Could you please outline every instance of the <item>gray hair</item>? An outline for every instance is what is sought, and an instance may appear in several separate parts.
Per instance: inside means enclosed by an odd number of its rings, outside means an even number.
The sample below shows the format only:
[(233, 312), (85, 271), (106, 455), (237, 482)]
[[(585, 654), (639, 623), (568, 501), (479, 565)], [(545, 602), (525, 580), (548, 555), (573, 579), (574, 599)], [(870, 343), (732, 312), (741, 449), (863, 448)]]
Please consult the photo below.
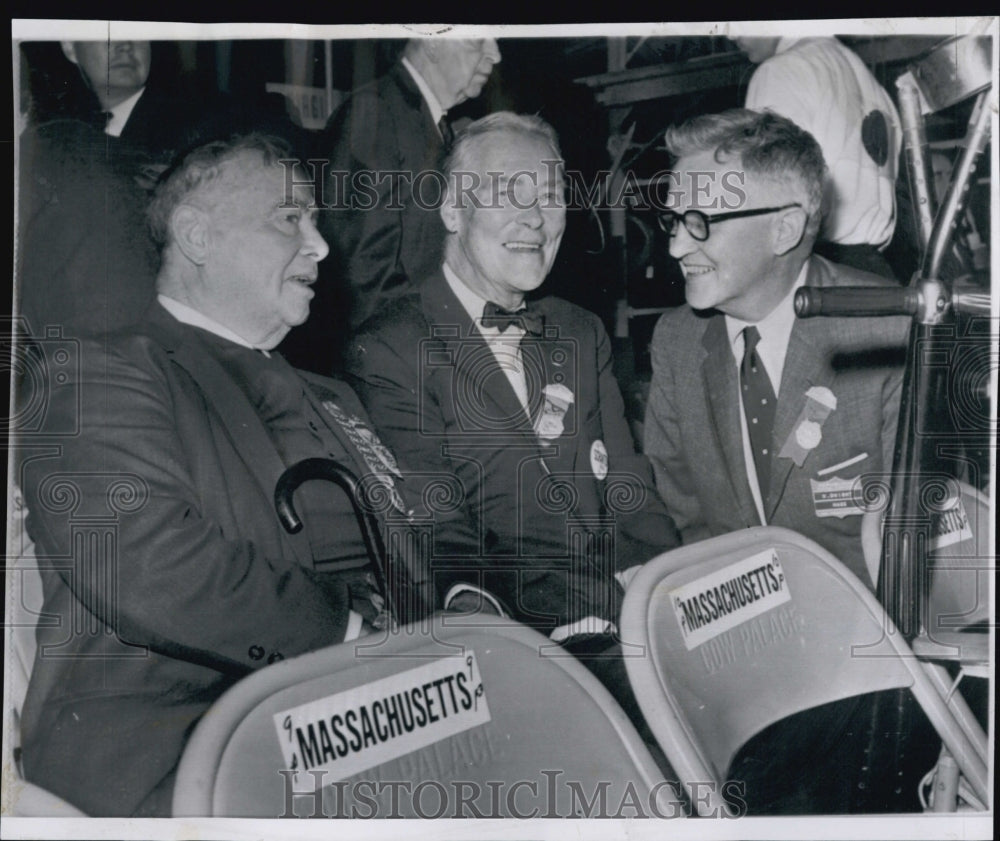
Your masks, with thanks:
[(805, 209), (809, 216), (808, 233), (815, 234), (822, 219), (823, 195), (826, 176), (826, 166), (820, 146), (811, 134), (788, 119), (768, 110), (731, 109), (720, 113), (697, 116), (680, 125), (668, 128), (665, 137), (668, 151), (678, 157), (714, 150), (714, 159), (721, 164), (734, 156), (749, 174), (791, 186), (803, 195)]
[(550, 124), (537, 115), (517, 114), (506, 110), (492, 113), (471, 123), (458, 134), (442, 165), (442, 172), (447, 180), (454, 172), (474, 169), (473, 158), (476, 150), (485, 137), (502, 132), (512, 132), (541, 139), (551, 147), (556, 157), (561, 161), (562, 157), (557, 134)]
[(225, 169), (225, 165), (244, 152), (259, 153), (264, 164), (269, 166), (294, 157), (290, 146), (284, 139), (260, 133), (252, 133), (225, 140), (214, 141), (194, 149), (162, 175), (146, 213), (153, 240), (162, 248), (170, 240), (170, 219), (175, 209), (192, 195), (216, 181)]

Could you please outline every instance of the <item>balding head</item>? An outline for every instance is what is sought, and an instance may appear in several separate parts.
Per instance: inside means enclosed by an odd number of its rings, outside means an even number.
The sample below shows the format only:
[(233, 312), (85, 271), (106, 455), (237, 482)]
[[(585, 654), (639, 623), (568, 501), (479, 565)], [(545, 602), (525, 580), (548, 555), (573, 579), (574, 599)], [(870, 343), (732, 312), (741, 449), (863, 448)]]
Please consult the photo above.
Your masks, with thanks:
[(445, 112), (468, 99), (477, 97), (491, 74), (493, 66), (501, 61), (499, 48), (495, 39), (463, 39), (426, 38), (409, 40), (403, 54), (429, 86)]

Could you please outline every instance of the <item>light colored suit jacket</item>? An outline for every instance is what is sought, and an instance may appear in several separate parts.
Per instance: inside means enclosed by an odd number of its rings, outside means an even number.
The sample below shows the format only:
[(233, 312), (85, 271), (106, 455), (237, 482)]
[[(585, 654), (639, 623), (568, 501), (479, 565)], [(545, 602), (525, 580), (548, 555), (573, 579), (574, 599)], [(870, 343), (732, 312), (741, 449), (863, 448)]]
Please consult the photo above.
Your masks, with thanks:
[[(860, 506), (856, 502), (837, 509), (831, 501), (838, 490), (889, 485), (909, 318), (886, 318), (827, 318), (797, 319), (792, 330), (779, 392), (772, 445), (770, 490), (764, 506), (768, 524), (788, 527), (814, 540), (834, 554), (865, 582), (871, 584), (860, 542)], [(739, 412), (738, 373), (722, 315), (717, 312), (697, 313), (686, 305), (660, 318), (651, 345), (653, 376), (645, 423), (645, 451), (654, 466), (657, 486), (686, 543), (760, 524), (746, 474)], [(780, 454), (787, 441), (796, 434), (807, 399), (806, 392), (813, 387), (825, 387), (834, 394), (838, 406), (823, 422), (819, 444), (807, 451), (801, 467)], [(886, 279), (812, 256), (806, 283), (810, 286), (890, 285)]]

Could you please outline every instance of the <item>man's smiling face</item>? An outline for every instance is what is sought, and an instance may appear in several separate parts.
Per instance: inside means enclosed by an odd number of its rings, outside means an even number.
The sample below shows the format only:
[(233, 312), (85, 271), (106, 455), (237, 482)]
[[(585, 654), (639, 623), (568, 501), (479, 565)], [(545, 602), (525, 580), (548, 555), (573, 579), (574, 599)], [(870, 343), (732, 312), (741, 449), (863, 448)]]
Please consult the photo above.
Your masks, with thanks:
[(516, 308), (526, 294), (541, 285), (551, 269), (564, 231), (566, 218), (564, 170), (558, 154), (539, 136), (505, 129), (481, 138), (469, 157), (475, 162), (466, 178), (475, 177), (479, 186), (474, 192), (450, 196), (442, 210), (442, 217), (451, 236), (446, 247), (447, 262), (460, 278), (482, 297), (508, 308)]
[[(758, 320), (759, 301), (768, 297), (768, 287), (774, 263), (773, 234), (775, 216), (765, 215), (709, 223), (709, 237), (704, 241), (697, 241), (681, 224), (670, 241), (670, 254), (679, 262), (685, 278), (685, 293), (688, 304), (697, 311), (714, 308), (735, 317), (750, 321)], [(737, 182), (732, 173), (741, 169), (739, 161), (717, 162), (713, 150), (685, 156), (679, 159), (674, 168), (678, 175), (679, 190), (673, 197), (672, 209), (679, 213), (692, 209), (702, 210), (707, 216), (733, 209), (734, 192), (727, 186)], [(741, 187), (747, 198), (738, 209), (783, 205), (792, 199), (780, 194), (780, 187), (746, 173)]]

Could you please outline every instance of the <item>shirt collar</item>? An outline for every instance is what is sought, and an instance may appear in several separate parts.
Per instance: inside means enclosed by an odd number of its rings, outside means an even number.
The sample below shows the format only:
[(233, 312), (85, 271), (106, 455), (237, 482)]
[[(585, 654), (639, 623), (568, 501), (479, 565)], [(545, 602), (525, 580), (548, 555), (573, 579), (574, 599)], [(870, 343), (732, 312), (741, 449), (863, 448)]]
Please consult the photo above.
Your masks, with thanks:
[[(761, 345), (773, 349), (769, 355), (775, 360), (777, 370), (768, 369), (775, 382), (780, 382), (785, 353), (796, 318), (794, 307), (794, 298), (796, 290), (804, 284), (810, 260), (806, 260), (789, 292), (766, 317), (755, 323), (761, 336)], [(725, 322), (731, 348), (738, 365), (742, 358), (742, 330), (752, 323), (726, 315)]]
[(111, 116), (105, 128), (105, 134), (119, 138), (127, 122), (139, 99), (145, 91), (145, 86), (133, 95), (114, 106), (109, 109)]
[[(492, 335), (493, 333), (500, 334), (499, 328), (493, 326), (489, 327), (484, 327), (481, 322), (485, 305), (487, 301), (463, 282), (445, 262), (443, 266), (443, 272), (447, 283), (458, 299), (464, 309), (479, 329)], [(523, 330), (515, 325), (511, 329)], [(523, 304), (517, 311), (524, 309), (525, 305)]]
[(742, 332), (744, 328), (753, 324), (757, 326), (761, 335), (769, 334), (773, 331), (789, 335), (795, 319), (794, 306), (794, 293), (804, 283), (809, 261), (807, 260), (802, 266), (795, 282), (787, 295), (762, 319), (756, 322), (744, 321), (725, 314), (725, 319), (728, 336), (731, 345), (735, 344), (737, 338)]
[(487, 301), (465, 284), (453, 271), (446, 262), (443, 266), (443, 271), (446, 281), (468, 315), (480, 326), (480, 321), (482, 317), (484, 307)]
[(430, 110), (433, 122), (436, 126), (446, 112), (439, 100), (424, 79), (412, 64), (406, 57), (402, 57), (399, 62), (406, 68), (419, 90)]
[(188, 305), (161, 293), (157, 297), (158, 302), (179, 322), (205, 330), (227, 340), (244, 347), (257, 350), (269, 357), (268, 351), (257, 347), (224, 325)]

